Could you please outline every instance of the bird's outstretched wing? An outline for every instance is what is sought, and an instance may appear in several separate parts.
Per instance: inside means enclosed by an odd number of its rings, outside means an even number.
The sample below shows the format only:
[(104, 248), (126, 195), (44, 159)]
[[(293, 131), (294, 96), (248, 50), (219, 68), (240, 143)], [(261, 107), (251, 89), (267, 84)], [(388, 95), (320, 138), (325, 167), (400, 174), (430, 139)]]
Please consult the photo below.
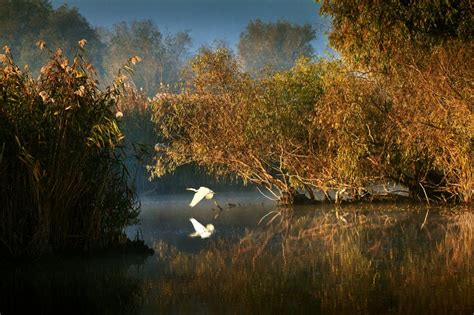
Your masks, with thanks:
[(208, 192), (202, 189), (198, 189), (200, 190), (197, 190), (190, 204), (190, 207), (193, 207), (198, 203), (206, 196), (207, 193)]
[(194, 228), (196, 232), (196, 234), (201, 234), (207, 232), (207, 229), (200, 223), (195, 219), (193, 218), (188, 219), (190, 220), (193, 225)]

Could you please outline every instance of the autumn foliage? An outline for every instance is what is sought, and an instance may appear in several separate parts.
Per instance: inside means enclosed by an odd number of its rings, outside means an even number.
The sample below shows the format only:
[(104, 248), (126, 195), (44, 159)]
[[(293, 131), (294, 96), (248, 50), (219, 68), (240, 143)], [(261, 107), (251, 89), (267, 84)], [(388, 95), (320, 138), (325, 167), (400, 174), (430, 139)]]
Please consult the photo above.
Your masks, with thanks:
[[(134, 221), (138, 213), (133, 194), (126, 184), (126, 174), (122, 166), (119, 146), (123, 137), (116, 120), (118, 87), (109, 88), (103, 91), (98, 88), (92, 66), (78, 54), (73, 60), (68, 60), (60, 50), (52, 52), (51, 59), (41, 69), (40, 74), (36, 79), (15, 64), (7, 46), (0, 56), (0, 233), (1, 253), (13, 256), (33, 255), (66, 250), (83, 250), (114, 244), (123, 237), (123, 228)], [(42, 49), (48, 49), (43, 41), (37, 44)]]
[[(378, 8), (371, 11), (361, 6), (356, 8), (343, 1), (325, 1), (322, 12), (333, 14), (335, 23), (331, 39), (344, 57), (340, 60), (300, 60), (291, 70), (268, 74), (259, 78), (253, 78), (241, 69), (235, 57), (226, 49), (202, 50), (189, 65), (187, 85), (180, 94), (162, 94), (154, 100), (154, 120), (164, 137), (165, 145), (156, 157), (154, 175), (161, 175), (187, 163), (197, 163), (215, 174), (235, 174), (247, 181), (268, 188), (281, 202), (292, 202), (297, 192), (306, 192), (312, 199), (317, 192), (330, 196), (332, 192), (346, 193), (346, 199), (355, 200), (372, 197), (374, 186), (390, 182), (405, 186), (415, 200), (471, 202), (473, 191), (473, 141), (474, 137), (473, 104), (473, 46), (471, 34), (464, 29), (465, 10), (455, 21), (447, 20), (447, 31), (435, 30), (428, 24), (410, 28), (414, 21), (427, 15), (434, 20), (439, 11), (429, 11), (429, 6), (416, 6), (395, 16), (388, 15)], [(377, 37), (376, 20), (394, 21), (392, 38)], [(347, 24), (350, 19), (356, 19), (358, 24), (349, 30)]]

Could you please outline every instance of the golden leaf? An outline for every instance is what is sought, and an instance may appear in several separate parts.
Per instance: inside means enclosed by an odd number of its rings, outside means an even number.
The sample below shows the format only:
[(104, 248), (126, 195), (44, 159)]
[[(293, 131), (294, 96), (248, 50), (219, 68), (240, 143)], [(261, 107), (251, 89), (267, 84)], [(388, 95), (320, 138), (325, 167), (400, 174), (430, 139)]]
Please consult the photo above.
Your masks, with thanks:
[(67, 67), (68, 63), (68, 59), (63, 59), (60, 64), (61, 68), (65, 69)]
[(89, 71), (94, 71), (95, 69), (93, 65), (89, 63), (88, 62), (85, 66), (85, 68)]
[(0, 61), (1, 63), (5, 63), (7, 62), (7, 58), (5, 54), (0, 54)]
[(119, 73), (116, 78), (117, 81), (121, 83), (126, 80), (127, 80), (127, 76), (123, 75), (124, 74)]
[(45, 48), (46, 44), (44, 40), (39, 40), (36, 44), (37, 48), (38, 46), (40, 50), (43, 50)]
[(137, 63), (138, 63), (142, 61), (141, 57), (137, 56), (134, 56), (130, 58), (129, 61), (130, 62), (134, 65)]
[(84, 96), (85, 92), (85, 87), (82, 85), (81, 85), (78, 90), (74, 92), (74, 94), (80, 96), (80, 97)]
[(87, 40), (85, 39), (80, 39), (82, 40), (78, 41), (79, 46), (82, 48), (85, 48), (83, 47), (87, 44)]
[(49, 70), (49, 66), (46, 65), (46, 66), (41, 67), (40, 72), (42, 74), (46, 74)]
[(48, 96), (47, 92), (43, 91), (42, 90), (39, 94), (40, 97), (42, 98), (43, 102), (47, 102), (49, 99), (49, 94)]

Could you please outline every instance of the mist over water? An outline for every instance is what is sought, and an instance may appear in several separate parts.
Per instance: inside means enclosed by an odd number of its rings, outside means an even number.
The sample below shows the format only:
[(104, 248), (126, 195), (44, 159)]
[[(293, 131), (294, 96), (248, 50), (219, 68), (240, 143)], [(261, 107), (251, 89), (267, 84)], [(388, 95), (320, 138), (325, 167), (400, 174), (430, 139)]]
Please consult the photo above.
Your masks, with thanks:
[[(217, 192), (211, 200), (204, 199), (194, 207), (188, 207), (194, 193), (190, 191), (185, 193), (169, 195), (160, 195), (140, 197), (142, 208), (140, 225), (131, 227), (127, 230), (127, 234), (130, 238), (134, 238), (138, 232), (148, 246), (152, 247), (154, 243), (161, 240), (184, 250), (192, 250), (194, 245), (201, 249), (200, 243), (213, 242), (209, 240), (202, 241), (189, 239), (188, 235), (194, 231), (189, 219), (193, 217), (203, 224), (211, 223), (216, 227), (216, 231), (212, 238), (216, 239), (235, 237), (243, 234), (245, 230), (255, 228), (262, 217), (276, 206), (275, 202), (268, 199), (257, 192)], [(221, 210), (216, 206), (216, 202), (223, 209)]]
[[(437, 314), (468, 314), (474, 307), (474, 269), (472, 264), (474, 225), (474, 216), (468, 207), (432, 207), (410, 204), (311, 205), (280, 208), (257, 192), (217, 193), (213, 200), (203, 200), (194, 208), (189, 207), (193, 192), (179, 194), (142, 197), (141, 225), (128, 228), (127, 233), (132, 238), (138, 233), (156, 253), (147, 258), (130, 255), (105, 257), (66, 259), (14, 266), (13, 272), (2, 265), (1, 310), (22, 310), (24, 301), (28, 300), (45, 314), (57, 309), (79, 313), (151, 314), (164, 313), (292, 313), (339, 314), (343, 313), (394, 314), (424, 313)], [(209, 239), (191, 238), (187, 236), (193, 231), (190, 216), (204, 224), (213, 223), (217, 230)], [(219, 210), (214, 201), (224, 209)], [(63, 307), (68, 302), (71, 308)]]

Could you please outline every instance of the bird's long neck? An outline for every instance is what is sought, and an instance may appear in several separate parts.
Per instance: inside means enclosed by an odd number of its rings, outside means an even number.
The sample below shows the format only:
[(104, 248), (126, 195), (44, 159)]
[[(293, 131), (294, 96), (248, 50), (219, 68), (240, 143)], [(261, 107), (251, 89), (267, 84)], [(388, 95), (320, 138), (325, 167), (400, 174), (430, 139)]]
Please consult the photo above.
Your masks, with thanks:
[(186, 188), (186, 190), (197, 192), (198, 192), (198, 190), (193, 188)]

